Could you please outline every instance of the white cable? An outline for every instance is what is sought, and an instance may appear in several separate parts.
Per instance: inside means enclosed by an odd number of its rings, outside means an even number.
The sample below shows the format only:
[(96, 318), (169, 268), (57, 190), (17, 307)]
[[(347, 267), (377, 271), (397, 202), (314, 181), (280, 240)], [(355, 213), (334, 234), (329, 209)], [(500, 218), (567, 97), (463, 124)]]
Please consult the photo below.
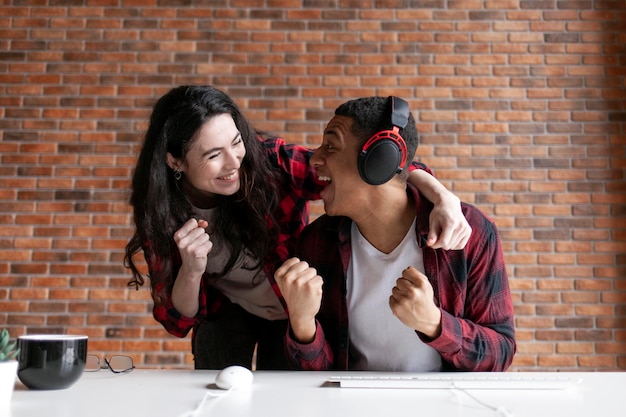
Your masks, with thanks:
[(512, 413), (506, 408), (502, 406), (494, 406), (486, 403), (482, 401), (463, 388), (456, 384), (456, 382), (452, 382), (452, 388), (458, 391), (463, 393), (473, 400), (477, 403), (483, 406), (496, 412), (498, 417), (513, 417), (513, 413)]
[[(452, 382), (452, 389), (459, 392), (463, 393), (480, 405), (491, 410), (495, 411), (498, 417), (513, 417), (513, 414), (506, 408), (502, 406), (497, 406), (497, 407), (480, 400), (462, 387), (456, 384), (456, 382)], [(217, 398), (222, 397), (228, 394), (231, 390), (227, 390), (220, 394), (216, 394), (210, 391), (207, 391), (200, 402), (194, 410), (190, 410), (178, 416), (180, 417), (197, 417), (199, 412), (203, 409), (205, 403), (210, 397)]]
[(228, 394), (231, 390), (227, 390), (220, 394), (217, 394), (211, 391), (206, 391), (203, 397), (199, 403), (194, 410), (187, 411), (179, 415), (178, 417), (197, 417), (199, 412), (203, 409), (204, 405), (209, 398), (217, 398), (222, 397)]

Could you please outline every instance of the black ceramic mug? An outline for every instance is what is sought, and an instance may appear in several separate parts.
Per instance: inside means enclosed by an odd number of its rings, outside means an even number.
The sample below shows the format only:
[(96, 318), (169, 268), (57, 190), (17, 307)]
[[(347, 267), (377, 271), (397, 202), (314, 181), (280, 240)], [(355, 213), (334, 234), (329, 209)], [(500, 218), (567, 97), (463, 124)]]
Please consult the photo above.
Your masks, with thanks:
[(43, 334), (39, 335), (26, 335), (18, 337), (19, 354), (18, 359), (18, 370), (17, 375), (22, 383), (31, 389), (51, 390), (67, 388), (76, 382), (81, 376), (85, 367), (87, 353), (88, 337), (81, 335), (64, 335)]

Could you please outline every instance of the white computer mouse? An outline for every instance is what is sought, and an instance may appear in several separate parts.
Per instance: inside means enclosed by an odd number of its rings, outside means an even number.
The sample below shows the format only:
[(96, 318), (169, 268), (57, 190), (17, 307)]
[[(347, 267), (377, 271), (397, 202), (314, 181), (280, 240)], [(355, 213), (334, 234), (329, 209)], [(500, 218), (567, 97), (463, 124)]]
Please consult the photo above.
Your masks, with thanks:
[(245, 388), (251, 386), (253, 379), (253, 374), (251, 370), (242, 366), (236, 365), (231, 365), (219, 371), (215, 379), (215, 383), (218, 388), (232, 390)]

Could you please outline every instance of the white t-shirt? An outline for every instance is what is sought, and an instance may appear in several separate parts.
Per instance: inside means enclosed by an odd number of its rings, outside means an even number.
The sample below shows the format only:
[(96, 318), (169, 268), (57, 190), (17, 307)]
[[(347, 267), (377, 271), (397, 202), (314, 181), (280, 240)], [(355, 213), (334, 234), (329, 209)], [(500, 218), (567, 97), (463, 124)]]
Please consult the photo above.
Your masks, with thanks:
[(406, 267), (412, 266), (423, 272), (424, 268), (421, 248), (418, 246), (414, 223), (400, 244), (389, 254), (382, 253), (375, 248), (362, 236), (354, 222), (351, 231), (352, 250), (347, 279), (347, 294), (351, 359), (349, 369), (379, 371), (405, 371), (422, 372), (439, 371), (441, 367), (441, 358), (437, 351), (422, 342), (414, 330), (406, 326), (394, 316), (389, 306), (389, 298), (398, 278)]
[[(270, 320), (287, 319), (286, 313), (278, 297), (273, 290), (265, 274), (262, 263), (258, 268), (251, 270), (243, 267), (256, 265), (256, 260), (252, 259), (244, 250), (230, 272), (220, 279), (210, 280), (210, 284), (222, 292), (230, 301), (239, 305), (247, 311), (257, 316)], [(208, 255), (208, 259), (206, 271), (210, 273), (217, 273), (222, 271), (230, 256), (230, 249), (221, 240), (219, 234), (213, 234), (209, 233), (213, 246), (211, 251)], [(212, 226), (215, 209), (202, 210), (195, 208), (199, 219), (207, 220)]]

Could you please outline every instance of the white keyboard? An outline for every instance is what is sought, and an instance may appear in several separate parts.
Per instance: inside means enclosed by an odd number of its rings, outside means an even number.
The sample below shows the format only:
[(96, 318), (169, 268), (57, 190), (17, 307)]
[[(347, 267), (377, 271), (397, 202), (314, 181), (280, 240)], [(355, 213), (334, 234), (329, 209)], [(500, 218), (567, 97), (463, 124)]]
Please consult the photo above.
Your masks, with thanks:
[(399, 374), (390, 374), (355, 376), (331, 376), (327, 382), (338, 383), (341, 388), (382, 388), (405, 389), (474, 389), (497, 390), (550, 390), (569, 389), (577, 386), (582, 382), (582, 378), (576, 378), (567, 376), (517, 375), (513, 373), (447, 373), (442, 373), (403, 375)]

